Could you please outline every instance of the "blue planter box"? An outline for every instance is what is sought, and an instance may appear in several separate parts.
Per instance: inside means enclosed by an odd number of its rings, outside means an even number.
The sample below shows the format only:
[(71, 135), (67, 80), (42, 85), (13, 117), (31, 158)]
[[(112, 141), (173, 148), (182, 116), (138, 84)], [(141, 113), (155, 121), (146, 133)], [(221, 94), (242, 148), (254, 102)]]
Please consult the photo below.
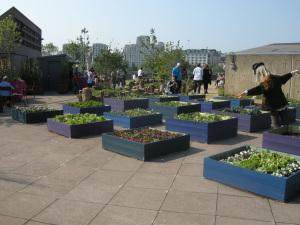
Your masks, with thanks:
[(81, 114), (88, 113), (92, 114), (103, 115), (104, 112), (109, 112), (111, 108), (109, 105), (107, 105), (96, 107), (91, 107), (83, 108), (75, 107), (68, 105), (63, 105), (63, 108), (64, 114)]
[(230, 107), (243, 107), (247, 106), (252, 105), (254, 104), (254, 100), (252, 99), (230, 99)]
[(108, 150), (144, 161), (159, 157), (168, 154), (188, 150), (190, 146), (190, 137), (186, 134), (181, 134), (184, 136), (177, 137), (172, 139), (160, 141), (155, 142), (146, 144), (130, 141), (116, 136), (111, 133), (106, 133), (102, 135), (102, 147), (107, 150)]
[(78, 138), (86, 136), (98, 135), (103, 133), (106, 132), (112, 132), (113, 130), (113, 122), (112, 120), (108, 120), (103, 122), (99, 122), (83, 124), (75, 125), (69, 125), (64, 123), (58, 122), (53, 119), (47, 119), (47, 122), (48, 130), (66, 137), (73, 138)]
[(105, 112), (104, 115), (105, 118), (113, 120), (115, 125), (117, 125), (126, 128), (136, 128), (141, 127), (154, 125), (161, 124), (162, 122), (162, 114), (154, 114), (142, 116), (132, 117), (128, 117), (120, 115), (113, 113)]
[(208, 143), (218, 140), (230, 138), (237, 136), (237, 122), (238, 124), (237, 118), (231, 118), (231, 119), (220, 121), (212, 122), (206, 123), (208, 122), (198, 122), (182, 120), (174, 119), (166, 119), (166, 129), (172, 131), (186, 133), (190, 134), (192, 140)]
[(180, 101), (187, 102), (191, 101), (192, 100), (200, 100), (204, 101), (205, 99), (205, 95), (196, 94), (194, 95), (179, 95), (180, 99)]
[(214, 102), (206, 101), (200, 102), (201, 106), (201, 112), (211, 112), (213, 110), (227, 108), (230, 106), (230, 101), (226, 100), (222, 101)]
[(219, 114), (230, 115), (228, 116), (236, 117), (238, 120), (238, 129), (239, 131), (248, 132), (255, 132), (265, 130), (270, 128), (271, 126), (271, 120), (270, 113), (264, 113), (256, 115), (241, 114), (239, 113), (224, 112), (217, 110), (213, 110), (212, 113)]
[(17, 109), (12, 109), (11, 112), (12, 118), (22, 123), (45, 123), (47, 120), (47, 118), (51, 118), (56, 116), (57, 115), (61, 115), (63, 114), (63, 110), (56, 110), (52, 111), (40, 112), (29, 113), (23, 112)]
[(157, 104), (153, 104), (152, 109), (155, 111), (162, 113), (164, 119), (172, 118), (182, 113), (188, 113), (195, 112), (199, 112), (200, 110), (201, 105), (198, 103), (192, 103), (191, 105), (174, 107), (170, 106), (166, 106)]
[(104, 104), (110, 105), (112, 111), (124, 111), (129, 109), (140, 108), (147, 109), (149, 106), (149, 99), (143, 98), (132, 99), (128, 100), (124, 100), (116, 98), (104, 98)]
[(150, 96), (146, 98), (150, 99), (149, 100), (149, 107), (152, 108), (153, 104), (155, 104), (157, 102), (162, 102), (175, 101), (179, 101), (179, 96), (174, 96), (162, 97), (164, 96), (158, 97), (152, 97)]
[(300, 171), (288, 177), (278, 177), (271, 175), (249, 170), (244, 168), (241, 168), (218, 160), (223, 159), (240, 152), (246, 149), (246, 145), (238, 148), (222, 153), (211, 156), (204, 159), (204, 169), (203, 173), (204, 177), (227, 185), (254, 193), (262, 196), (267, 197), (281, 201), (286, 201), (296, 196), (300, 191)]
[(263, 135), (263, 142), (262, 147), (273, 149), (278, 151), (287, 153), (300, 156), (300, 135), (298, 138), (293, 136), (283, 135), (284, 133), (288, 133), (292, 132), (300, 134), (300, 126), (296, 126), (290, 125), (268, 131), (264, 132)]

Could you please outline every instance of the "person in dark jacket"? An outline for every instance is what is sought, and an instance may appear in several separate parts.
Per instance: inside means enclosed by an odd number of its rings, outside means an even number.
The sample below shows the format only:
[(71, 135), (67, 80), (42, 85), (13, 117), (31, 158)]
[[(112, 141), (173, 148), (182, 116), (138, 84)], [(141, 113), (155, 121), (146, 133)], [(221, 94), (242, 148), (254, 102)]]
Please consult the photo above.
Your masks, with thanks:
[(205, 94), (208, 94), (208, 84), (211, 84), (211, 71), (208, 64), (205, 64), (203, 70), (203, 81)]
[(247, 90), (241, 93), (239, 97), (246, 95), (250, 96), (259, 95), (263, 95), (265, 99), (263, 103), (263, 110), (271, 111), (272, 127), (275, 128), (279, 127), (282, 125), (287, 125), (288, 117), (287, 111), (287, 107), (288, 103), (282, 90), (282, 85), (284, 85), (295, 73), (299, 73), (298, 69), (284, 75), (273, 75), (265, 68), (264, 63), (255, 63), (252, 67), (256, 76), (256, 81), (261, 81), (261, 83), (255, 87)]

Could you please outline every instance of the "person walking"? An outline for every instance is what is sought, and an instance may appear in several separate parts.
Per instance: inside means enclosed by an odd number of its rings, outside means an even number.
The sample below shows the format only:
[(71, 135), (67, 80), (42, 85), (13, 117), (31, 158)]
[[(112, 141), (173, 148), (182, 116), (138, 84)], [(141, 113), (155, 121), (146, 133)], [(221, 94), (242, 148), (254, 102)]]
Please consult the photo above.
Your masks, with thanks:
[(205, 64), (203, 70), (203, 80), (204, 90), (204, 94), (208, 94), (208, 84), (211, 84), (211, 73), (212, 73), (210, 69), (208, 64)]
[(196, 93), (196, 91), (199, 95), (200, 94), (202, 82), (203, 82), (203, 71), (200, 65), (200, 62), (197, 66), (197, 67), (194, 68), (193, 72), (194, 78), (193, 76), (194, 86), (194, 93)]
[(173, 66), (172, 73), (172, 78), (173, 76), (177, 84), (177, 91), (175, 92), (180, 93), (181, 91), (182, 75), (181, 72), (180, 65), (179, 61), (174, 68)]
[(256, 81), (260, 81), (260, 84), (253, 88), (244, 91), (240, 93), (239, 98), (246, 95), (249, 96), (259, 95), (263, 95), (265, 99), (263, 102), (262, 109), (266, 110), (271, 112), (272, 127), (277, 128), (283, 125), (287, 125), (288, 121), (288, 116), (287, 109), (288, 103), (282, 90), (282, 85), (284, 85), (288, 80), (294, 76), (294, 74), (299, 73), (299, 70), (295, 70), (282, 76), (278, 75), (274, 75), (269, 72), (266, 68), (263, 62), (253, 64), (252, 68), (256, 77)]
[(143, 74), (144, 76), (143, 72), (143, 68), (141, 67), (138, 71), (138, 76), (137, 74), (138, 78), (138, 82), (140, 90), (142, 87), (143, 89)]

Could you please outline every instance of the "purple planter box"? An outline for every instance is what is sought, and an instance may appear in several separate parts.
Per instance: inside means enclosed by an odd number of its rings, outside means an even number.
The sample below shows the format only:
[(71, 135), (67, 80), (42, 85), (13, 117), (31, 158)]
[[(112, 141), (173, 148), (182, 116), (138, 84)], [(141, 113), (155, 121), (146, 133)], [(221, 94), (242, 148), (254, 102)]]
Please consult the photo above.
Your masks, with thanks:
[(205, 178), (219, 182), (227, 185), (254, 193), (262, 196), (267, 197), (281, 201), (287, 201), (294, 197), (298, 195), (300, 191), (300, 171), (298, 171), (292, 175), (288, 177), (277, 177), (272, 175), (250, 170), (245, 168), (238, 167), (225, 162), (220, 161), (220, 160), (228, 157), (238, 153), (245, 150), (247, 146), (243, 146), (238, 148), (208, 157), (204, 158), (204, 167), (203, 174)]
[(273, 149), (278, 151), (296, 155), (300, 156), (300, 136), (298, 137), (291, 136), (287, 135), (283, 135), (283, 134), (288, 133), (296, 133), (300, 134), (300, 126), (290, 125), (264, 132), (263, 135), (263, 141), (262, 145), (263, 147)]
[(211, 122), (200, 122), (190, 121), (175, 119), (166, 119), (166, 129), (172, 131), (186, 133), (190, 134), (192, 140), (206, 143), (210, 143), (214, 141), (223, 139), (230, 138), (237, 136), (237, 118), (233, 118), (221, 121)]
[(219, 101), (215, 101), (217, 102), (210, 101), (206, 101), (200, 102), (201, 106), (201, 112), (211, 112), (213, 110), (226, 108), (230, 106), (230, 101), (226, 100), (223, 100)]
[(111, 108), (109, 105), (106, 105), (97, 107), (93, 107), (81, 108), (72, 106), (65, 104), (67, 105), (63, 105), (63, 108), (64, 114), (70, 113), (68, 114), (81, 114), (88, 113), (92, 114), (103, 115), (103, 112), (109, 112)]
[(187, 102), (194, 100), (204, 101), (205, 99), (205, 95), (195, 94), (193, 95), (179, 95), (180, 101)]
[(228, 116), (236, 117), (238, 120), (238, 129), (239, 131), (248, 132), (255, 132), (265, 130), (270, 128), (271, 126), (271, 122), (270, 113), (264, 113), (256, 115), (252, 115), (236, 113), (228, 112), (224, 112), (217, 110), (213, 110), (212, 113), (219, 114), (230, 115)]
[(182, 136), (166, 140), (158, 141), (150, 143), (140, 143), (127, 140), (114, 135), (113, 133), (105, 133), (102, 137), (102, 145), (104, 149), (118, 153), (124, 155), (138, 159), (144, 161), (159, 157), (168, 154), (188, 150), (190, 146), (190, 137), (186, 134), (182, 134)]
[(66, 137), (73, 138), (78, 138), (86, 136), (98, 135), (107, 132), (112, 132), (113, 130), (113, 122), (112, 120), (108, 120), (101, 122), (89, 123), (85, 124), (73, 125), (69, 125), (64, 123), (58, 122), (53, 119), (47, 119), (47, 122), (48, 130)]
[(134, 99), (124, 100), (116, 98), (104, 98), (104, 103), (111, 106), (111, 110), (114, 111), (124, 111), (129, 109), (140, 108), (147, 109), (149, 106), (149, 99), (144, 98), (140, 98)]

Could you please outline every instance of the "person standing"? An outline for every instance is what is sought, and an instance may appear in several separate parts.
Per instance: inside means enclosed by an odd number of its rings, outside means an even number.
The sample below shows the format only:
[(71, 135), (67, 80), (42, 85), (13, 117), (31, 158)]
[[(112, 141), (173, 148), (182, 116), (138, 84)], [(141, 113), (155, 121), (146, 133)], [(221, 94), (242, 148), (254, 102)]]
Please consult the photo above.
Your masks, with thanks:
[(142, 88), (143, 86), (143, 68), (141, 67), (138, 71), (138, 80), (139, 88)]
[(193, 77), (194, 85), (194, 93), (196, 93), (196, 91), (199, 95), (200, 94), (202, 81), (203, 81), (203, 71), (201, 67), (200, 66), (200, 62), (197, 66), (198, 67), (195, 67), (193, 71), (194, 79)]
[(263, 95), (265, 99), (263, 102), (262, 109), (266, 110), (271, 112), (272, 127), (277, 128), (283, 125), (287, 125), (288, 121), (288, 116), (287, 109), (288, 103), (282, 90), (282, 86), (291, 78), (292, 78), (295, 73), (299, 73), (299, 70), (295, 70), (282, 76), (278, 75), (274, 75), (269, 72), (265, 67), (264, 63), (260, 62), (262, 63), (257, 63), (253, 64), (252, 68), (256, 77), (256, 81), (260, 80), (260, 84), (253, 88), (246, 90), (239, 95), (239, 98), (246, 95), (249, 96), (259, 95)]
[(173, 67), (172, 72), (172, 78), (173, 76), (177, 84), (177, 91), (175, 92), (180, 93), (181, 91), (182, 75), (181, 73), (180, 64), (181, 63), (177, 63), (175, 67)]
[(112, 88), (115, 89), (116, 88), (117, 80), (117, 76), (115, 72), (113, 70), (111, 73), (111, 80)]
[(203, 70), (203, 80), (204, 90), (204, 94), (208, 94), (208, 84), (211, 84), (211, 71), (208, 64), (205, 64)]

